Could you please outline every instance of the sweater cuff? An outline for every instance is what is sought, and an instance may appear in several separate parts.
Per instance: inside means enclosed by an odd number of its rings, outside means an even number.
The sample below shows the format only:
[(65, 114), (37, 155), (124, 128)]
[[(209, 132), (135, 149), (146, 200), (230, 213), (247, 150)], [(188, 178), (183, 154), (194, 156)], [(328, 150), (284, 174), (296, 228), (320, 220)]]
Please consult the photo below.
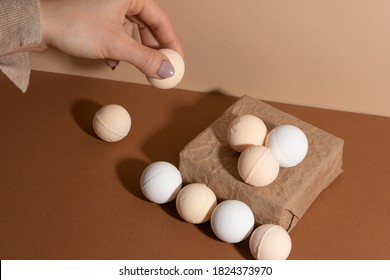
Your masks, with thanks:
[(20, 90), (24, 93), (26, 92), (29, 84), (30, 72), (30, 67), (28, 53), (22, 52), (11, 55), (0, 57), (0, 69)]
[[(28, 45), (38, 44), (42, 41), (40, 14), (40, 4), (38, 0), (2, 0), (0, 3), (0, 53), (6, 53)], [(24, 92), (26, 92), (29, 83), (30, 71), (30, 65), (27, 51), (13, 54), (0, 57), (0, 70), (5, 74)]]

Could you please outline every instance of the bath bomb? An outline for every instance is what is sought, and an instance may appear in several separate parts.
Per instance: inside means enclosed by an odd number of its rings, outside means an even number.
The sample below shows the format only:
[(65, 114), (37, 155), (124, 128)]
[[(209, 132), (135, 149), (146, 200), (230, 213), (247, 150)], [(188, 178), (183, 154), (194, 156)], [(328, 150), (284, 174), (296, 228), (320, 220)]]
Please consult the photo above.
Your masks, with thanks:
[(268, 185), (272, 183), (277, 177), (280, 169), (278, 160), (272, 150), (264, 146), (251, 146), (242, 152), (239, 157), (237, 166), (239, 174), (244, 181), (248, 184), (257, 187), (263, 187)]
[(175, 199), (182, 186), (182, 179), (180, 171), (172, 164), (168, 162), (163, 161), (159, 161), (150, 164), (144, 169), (141, 175), (140, 183), (142, 192), (148, 200), (160, 204), (166, 203), (171, 201)]
[(209, 220), (213, 211), (217, 204), (217, 199), (214, 193), (207, 185), (199, 183), (192, 183), (183, 187), (179, 192), (176, 198), (176, 208), (180, 216), (186, 221), (190, 223), (197, 224), (203, 223)]
[(148, 80), (154, 87), (162, 89), (168, 89), (173, 88), (180, 83), (184, 75), (185, 71), (185, 64), (183, 59), (180, 54), (175, 51), (171, 49), (161, 49), (158, 51), (161, 51), (169, 60), (173, 67), (175, 71), (173, 76), (168, 78), (162, 79), (152, 78), (148, 78)]
[(290, 236), (284, 228), (278, 225), (270, 224), (264, 224), (255, 229), (251, 235), (249, 242), (250, 251), (255, 259), (260, 260), (283, 260), (287, 259), (290, 253), (292, 245)]
[(248, 237), (251, 233), (253, 229), (254, 225), (254, 216), (252, 211), (248, 205), (241, 201), (237, 200), (225, 200), (217, 205), (214, 210), (211, 216), (211, 224), (212, 230), (217, 237), (223, 241), (229, 243), (237, 243), (242, 241)]
[(94, 131), (98, 137), (107, 142), (116, 142), (122, 139), (127, 136), (130, 130), (131, 124), (131, 118), (129, 114), (126, 109), (119, 105), (114, 104), (110, 104), (104, 106), (96, 112), (93, 121), (93, 127)]
[(228, 128), (227, 137), (230, 147), (236, 151), (241, 152), (247, 148), (254, 145), (263, 145), (267, 134), (267, 128), (263, 121), (259, 118), (253, 115), (241, 115), (243, 116), (236, 117), (230, 124)]
[(297, 127), (292, 125), (282, 125), (276, 127), (272, 129), (267, 138), (265, 145), (271, 149), (275, 154), (278, 159), (279, 163), (281, 167), (293, 167), (299, 164), (305, 158), (308, 151), (308, 141), (303, 131)]

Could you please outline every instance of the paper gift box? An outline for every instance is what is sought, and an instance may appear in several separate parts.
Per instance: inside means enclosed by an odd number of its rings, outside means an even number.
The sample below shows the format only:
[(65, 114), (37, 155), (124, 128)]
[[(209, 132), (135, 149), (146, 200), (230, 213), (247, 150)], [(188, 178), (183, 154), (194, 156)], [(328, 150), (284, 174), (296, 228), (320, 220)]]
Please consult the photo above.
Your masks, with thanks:
[[(189, 183), (203, 183), (209, 186), (215, 193), (219, 200), (235, 199), (244, 202), (252, 209), (257, 224), (271, 223), (280, 225), (289, 231), (294, 227), (322, 191), (342, 172), (343, 140), (293, 116), (283, 112), (261, 101), (248, 96), (243, 96), (195, 138), (187, 144), (180, 153), (180, 162), (179, 169), (182, 175), (184, 184)], [(279, 125), (288, 124), (297, 126), (305, 133), (309, 144), (308, 152), (304, 160), (295, 167), (285, 168), (281, 167), (278, 176), (274, 182), (264, 187), (256, 187), (246, 184), (239, 175), (237, 168), (238, 159), (240, 154), (230, 147), (227, 138), (227, 131), (231, 121), (237, 117), (246, 114), (250, 114), (258, 117), (266, 124), (268, 131)]]

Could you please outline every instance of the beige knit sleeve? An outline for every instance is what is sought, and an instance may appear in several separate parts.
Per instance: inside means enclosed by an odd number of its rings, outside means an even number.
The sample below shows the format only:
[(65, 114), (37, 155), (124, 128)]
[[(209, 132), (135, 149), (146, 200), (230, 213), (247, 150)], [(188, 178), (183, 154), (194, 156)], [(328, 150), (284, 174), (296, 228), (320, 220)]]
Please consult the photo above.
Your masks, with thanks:
[(42, 38), (41, 32), (40, 13), (40, 5), (38, 0), (0, 0), (0, 70), (5, 74), (24, 92), (26, 92), (29, 82), (30, 72), (30, 66), (27, 52), (20, 52), (9, 55), (2, 55), (28, 45), (40, 43)]

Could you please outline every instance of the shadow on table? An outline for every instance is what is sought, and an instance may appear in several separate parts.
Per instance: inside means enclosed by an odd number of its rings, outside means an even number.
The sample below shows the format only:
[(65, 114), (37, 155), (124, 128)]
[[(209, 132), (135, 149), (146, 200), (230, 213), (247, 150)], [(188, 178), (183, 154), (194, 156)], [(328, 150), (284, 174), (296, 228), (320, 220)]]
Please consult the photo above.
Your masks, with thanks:
[(80, 128), (86, 133), (91, 136), (95, 138), (98, 138), (95, 133), (93, 129), (93, 123), (92, 121), (96, 112), (102, 107), (102, 105), (92, 101), (88, 100), (77, 100), (72, 106), (72, 115), (75, 121)]
[(117, 165), (117, 174), (124, 188), (133, 195), (141, 200), (148, 201), (143, 194), (140, 185), (140, 180), (142, 172), (146, 168), (147, 164), (146, 162), (138, 159), (127, 158), (120, 161)]
[[(178, 166), (179, 160), (179, 153), (185, 146), (189, 142), (194, 138), (216, 119), (231, 105), (237, 101), (237, 97), (225, 95), (218, 89), (207, 94), (196, 103), (190, 106), (176, 108), (172, 115), (172, 117), (168, 124), (147, 141), (143, 148), (145, 152), (152, 161), (163, 159)], [(161, 147), (160, 149), (156, 149), (156, 147)]]

